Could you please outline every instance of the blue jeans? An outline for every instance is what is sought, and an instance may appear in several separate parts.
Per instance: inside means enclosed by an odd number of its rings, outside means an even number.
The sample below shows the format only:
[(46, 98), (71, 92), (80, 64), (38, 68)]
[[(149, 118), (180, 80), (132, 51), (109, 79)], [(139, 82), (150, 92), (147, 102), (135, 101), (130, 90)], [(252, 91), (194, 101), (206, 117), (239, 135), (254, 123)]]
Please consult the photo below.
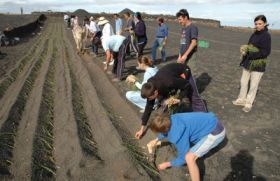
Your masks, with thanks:
[(126, 93), (126, 98), (131, 102), (137, 106), (141, 109), (145, 109), (146, 104), (147, 100), (142, 98), (141, 96), (141, 92), (139, 91), (129, 91), (127, 92)]
[[(161, 46), (162, 46), (162, 44), (164, 40), (164, 38), (156, 38), (152, 46), (152, 58), (154, 62), (156, 60), (157, 48)], [(162, 60), (165, 61), (166, 61), (166, 54), (165, 47), (162, 47), (161, 54)]]
[(92, 42), (92, 46), (93, 54), (94, 52), (97, 56), (98, 52), (98, 47), (101, 43), (101, 42), (100, 38), (102, 34), (100, 30), (99, 33), (98, 31), (95, 37), (94, 37)]

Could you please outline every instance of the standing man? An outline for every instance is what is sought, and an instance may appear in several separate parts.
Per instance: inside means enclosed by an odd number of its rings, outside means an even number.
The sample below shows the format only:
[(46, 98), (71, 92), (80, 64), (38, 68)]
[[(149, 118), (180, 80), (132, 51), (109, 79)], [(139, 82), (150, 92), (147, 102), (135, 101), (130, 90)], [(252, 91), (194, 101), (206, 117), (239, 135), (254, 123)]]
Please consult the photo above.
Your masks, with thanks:
[(168, 28), (166, 24), (164, 24), (164, 21), (163, 17), (159, 17), (157, 20), (159, 25), (157, 30), (156, 37), (156, 38), (153, 44), (152, 49), (152, 59), (154, 63), (156, 59), (157, 49), (158, 47), (161, 53), (162, 61), (165, 62), (166, 60), (166, 54), (165, 47), (167, 42), (168, 32)]
[(129, 36), (130, 40), (130, 44), (127, 48), (126, 54), (129, 55), (130, 55), (130, 50), (132, 49), (135, 53), (138, 58), (138, 52), (136, 38), (134, 30), (135, 28), (135, 23), (129, 12), (125, 12), (124, 14), (124, 18), (125, 18), (127, 23), (125, 28), (124, 29), (124, 30), (129, 32), (128, 38)]
[(185, 9), (181, 9), (176, 15), (178, 21), (180, 25), (182, 25), (181, 35), (180, 40), (180, 52), (177, 61), (177, 63), (183, 63), (188, 65), (192, 70), (192, 72), (196, 72), (195, 57), (196, 57), (195, 53), (197, 50), (198, 30), (198, 28), (193, 24), (189, 18), (189, 14), (187, 10)]
[(92, 48), (93, 52), (95, 55), (96, 57), (98, 54), (98, 47), (100, 43), (101, 45), (101, 39), (102, 33), (99, 27), (94, 20), (94, 18), (92, 17), (90, 17), (90, 22), (89, 29), (91, 34), (92, 40)]
[(119, 16), (119, 14), (114, 14), (115, 23), (116, 35), (122, 35), (123, 29), (123, 24), (122, 20)]
[(143, 51), (146, 45), (148, 40), (147, 38), (146, 31), (146, 27), (145, 23), (142, 18), (141, 14), (138, 12), (137, 11), (134, 15), (135, 29), (134, 31), (137, 39), (138, 51), (138, 58), (142, 57), (143, 55)]

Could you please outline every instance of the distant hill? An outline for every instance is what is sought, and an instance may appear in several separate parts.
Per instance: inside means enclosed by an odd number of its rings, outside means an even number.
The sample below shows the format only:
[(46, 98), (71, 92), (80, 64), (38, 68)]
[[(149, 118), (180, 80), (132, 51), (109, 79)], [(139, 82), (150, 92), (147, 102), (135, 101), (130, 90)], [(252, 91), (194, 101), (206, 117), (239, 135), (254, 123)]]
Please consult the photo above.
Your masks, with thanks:
[(79, 16), (77, 17), (81, 17), (84, 18), (85, 16), (89, 17), (90, 15), (90, 13), (83, 9), (77, 9), (77, 10), (73, 12), (73, 14)]
[(126, 12), (130, 12), (128, 13), (133, 14), (135, 13), (131, 10), (127, 8), (126, 8), (119, 12), (120, 15), (125, 13)]

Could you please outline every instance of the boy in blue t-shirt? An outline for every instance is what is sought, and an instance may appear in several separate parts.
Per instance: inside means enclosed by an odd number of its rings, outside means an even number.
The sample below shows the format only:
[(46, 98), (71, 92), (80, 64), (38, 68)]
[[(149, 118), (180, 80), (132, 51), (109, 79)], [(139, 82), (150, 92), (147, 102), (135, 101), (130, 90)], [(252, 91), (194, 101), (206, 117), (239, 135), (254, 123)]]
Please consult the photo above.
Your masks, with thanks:
[[(178, 154), (177, 158), (171, 161), (162, 163), (158, 165), (158, 170), (163, 170), (169, 167), (177, 167), (182, 166), (187, 163), (191, 178), (194, 181), (200, 180), (199, 174), (199, 170), (196, 161), (197, 159), (203, 156), (220, 143), (222, 142), (225, 137), (225, 129), (221, 122), (217, 118), (214, 113), (210, 112), (209, 113), (199, 112), (192, 112), (188, 113), (180, 113), (174, 114), (170, 116), (166, 114), (161, 115), (156, 117), (150, 124), (150, 128), (153, 132), (160, 133), (156, 139), (150, 141), (148, 145), (156, 146), (158, 141), (165, 139), (174, 144), (176, 147)], [(194, 146), (190, 147), (191, 142)]]

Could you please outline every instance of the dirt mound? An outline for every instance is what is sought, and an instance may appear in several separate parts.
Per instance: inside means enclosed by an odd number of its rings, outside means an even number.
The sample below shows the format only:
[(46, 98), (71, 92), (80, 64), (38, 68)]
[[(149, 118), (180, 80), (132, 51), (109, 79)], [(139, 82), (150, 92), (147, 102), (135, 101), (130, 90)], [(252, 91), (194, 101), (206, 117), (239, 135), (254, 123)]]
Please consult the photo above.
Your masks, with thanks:
[(83, 17), (84, 19), (85, 16), (89, 17), (90, 16), (90, 12), (89, 14), (86, 10), (82, 9), (77, 9), (77, 10), (72, 13), (72, 14), (76, 15), (80, 17)]
[(0, 14), (0, 20), (1, 18), (0, 25), (0, 31), (4, 31), (5, 28), (10, 27), (19, 27), (24, 25), (35, 21), (38, 17), (37, 15), (10, 15)]
[(124, 9), (118, 13), (121, 14), (121, 15), (127, 12), (128, 12), (132, 15), (135, 13), (131, 10), (127, 8)]

